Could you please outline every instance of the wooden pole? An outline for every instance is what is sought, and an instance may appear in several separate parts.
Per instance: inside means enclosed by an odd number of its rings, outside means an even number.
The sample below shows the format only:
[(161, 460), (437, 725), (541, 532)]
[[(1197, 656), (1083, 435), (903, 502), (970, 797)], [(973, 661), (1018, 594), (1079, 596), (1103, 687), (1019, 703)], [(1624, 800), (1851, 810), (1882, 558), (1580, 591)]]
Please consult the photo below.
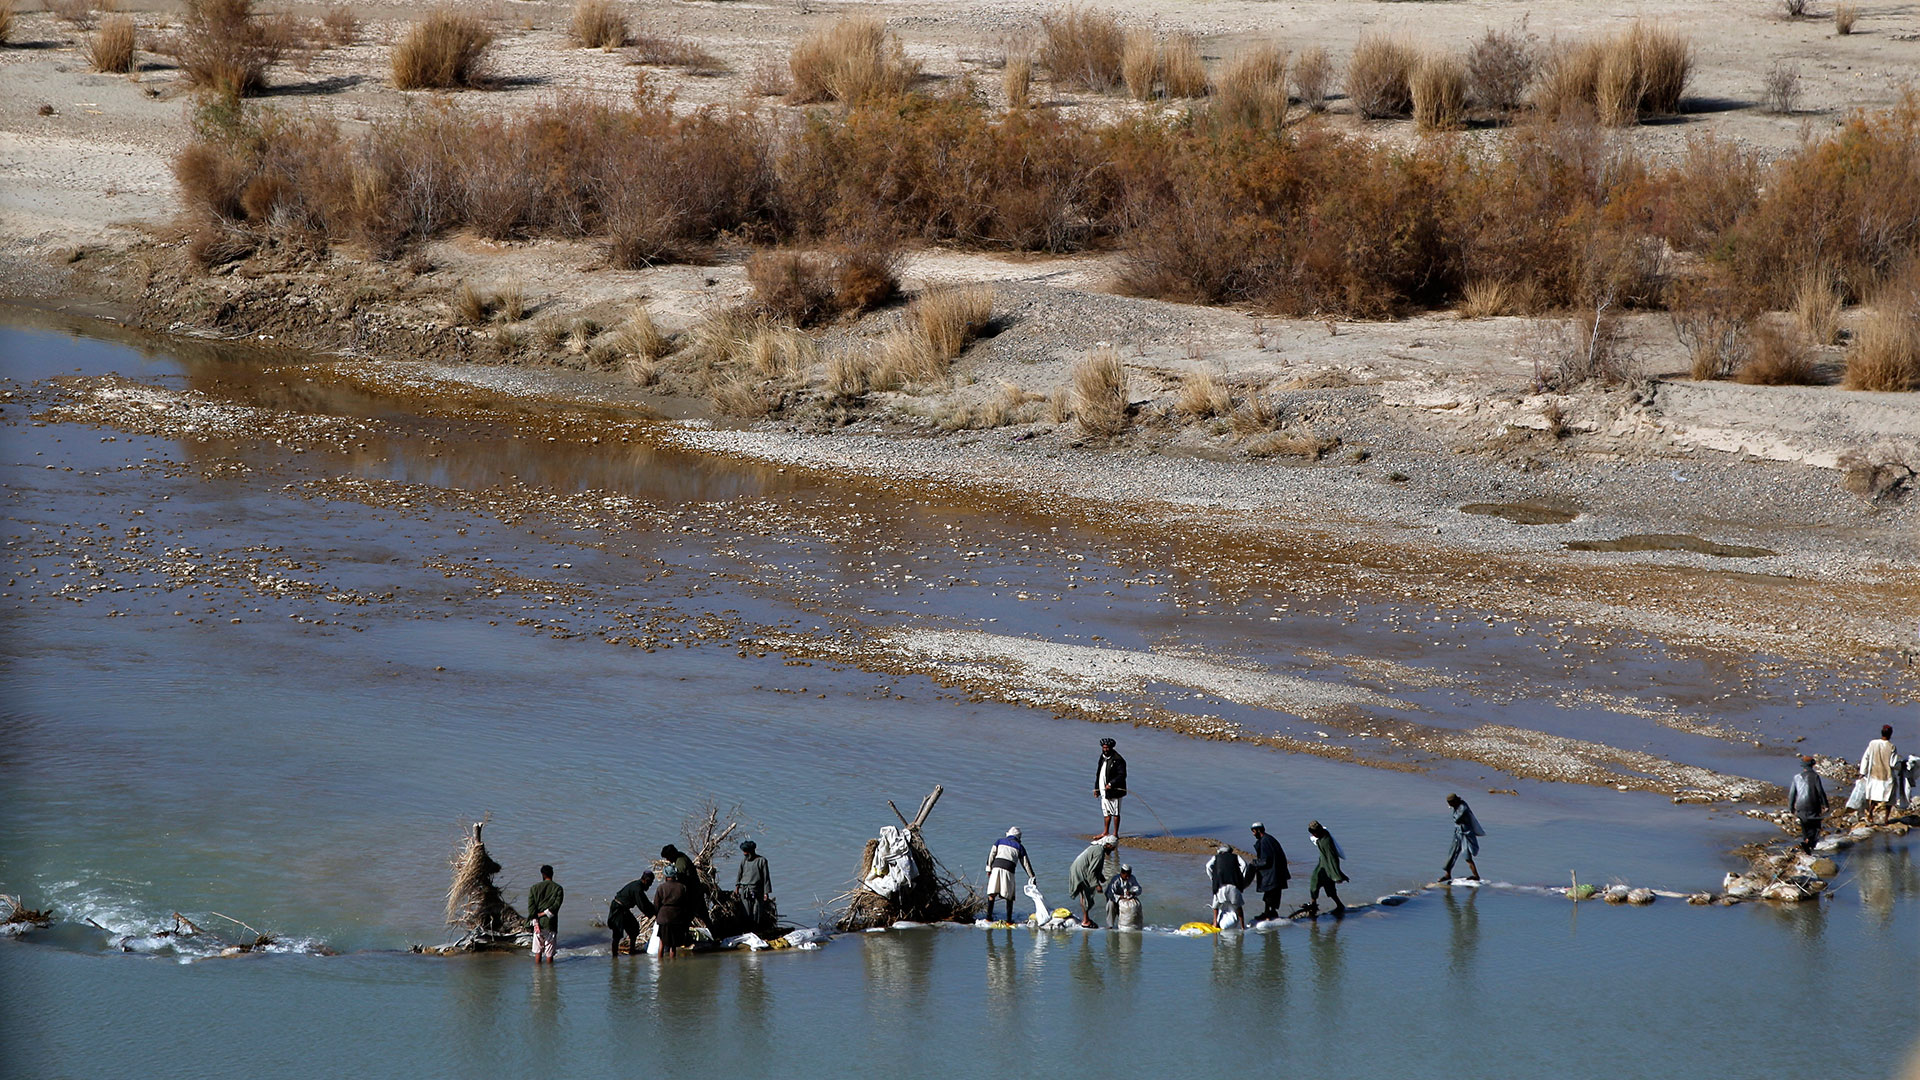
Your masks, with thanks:
[(923, 826), (943, 792), (943, 786), (936, 784), (933, 790), (924, 800), (911, 827), (917, 829)]

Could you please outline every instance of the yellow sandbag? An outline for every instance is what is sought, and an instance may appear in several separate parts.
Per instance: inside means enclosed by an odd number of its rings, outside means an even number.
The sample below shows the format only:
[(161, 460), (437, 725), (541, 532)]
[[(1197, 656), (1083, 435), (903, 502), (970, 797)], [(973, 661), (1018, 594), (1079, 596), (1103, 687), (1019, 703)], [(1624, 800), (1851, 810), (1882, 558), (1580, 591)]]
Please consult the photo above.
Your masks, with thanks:
[(1181, 932), (1192, 933), (1220, 933), (1220, 928), (1209, 923), (1201, 923), (1196, 921), (1184, 924), (1179, 928)]
[(1059, 907), (1052, 910), (1052, 916), (1057, 919), (1073, 920), (1073, 914), (1071, 910), (1065, 907)]

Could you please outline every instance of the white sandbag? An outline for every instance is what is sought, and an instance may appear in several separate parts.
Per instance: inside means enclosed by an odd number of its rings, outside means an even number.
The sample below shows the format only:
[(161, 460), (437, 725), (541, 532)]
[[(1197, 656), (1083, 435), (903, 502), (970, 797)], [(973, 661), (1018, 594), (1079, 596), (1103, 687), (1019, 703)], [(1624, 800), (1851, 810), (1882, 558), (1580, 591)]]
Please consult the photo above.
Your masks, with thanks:
[(1656, 896), (1654, 890), (1647, 888), (1636, 888), (1629, 891), (1626, 897), (1628, 903), (1636, 905), (1644, 905), (1654, 903)]
[(753, 951), (758, 951), (772, 947), (771, 943), (751, 932), (724, 939), (722, 946), (731, 949), (745, 947)]
[(1866, 804), (1865, 794), (1867, 780), (1863, 777), (1854, 783), (1846, 804), (1848, 809), (1857, 811), (1863, 809)]
[(881, 828), (872, 863), (868, 868), (868, 875), (863, 884), (869, 890), (884, 897), (890, 897), (917, 877), (917, 868), (912, 859), (906, 831), (891, 826)]
[(1024, 889), (1025, 895), (1034, 902), (1035, 910), (1031, 921), (1037, 924), (1045, 924), (1052, 920), (1052, 916), (1035, 881), (1029, 880)]
[(1140, 929), (1143, 925), (1143, 916), (1142, 907), (1139, 900), (1135, 898), (1124, 898), (1118, 901), (1116, 928), (1127, 929)]
[(1240, 918), (1233, 909), (1228, 909), (1220, 913), (1218, 924), (1222, 930), (1235, 929), (1240, 928), (1241, 924)]
[(661, 934), (656, 926), (650, 931), (645, 951), (648, 956), (659, 956), (664, 952)]

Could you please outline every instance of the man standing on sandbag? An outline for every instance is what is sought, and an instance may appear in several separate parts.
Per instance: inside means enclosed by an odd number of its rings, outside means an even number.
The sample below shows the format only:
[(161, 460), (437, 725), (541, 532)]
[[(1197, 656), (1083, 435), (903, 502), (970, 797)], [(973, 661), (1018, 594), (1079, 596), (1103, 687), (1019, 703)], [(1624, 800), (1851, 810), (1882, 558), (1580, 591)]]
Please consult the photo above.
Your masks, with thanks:
[(1141, 925), (1139, 902), (1142, 889), (1129, 864), (1122, 863), (1116, 876), (1108, 882), (1105, 889), (1109, 927), (1117, 929), (1126, 926), (1137, 928)]
[(1101, 752), (1097, 766), (1095, 792), (1100, 801), (1103, 815), (1102, 836), (1120, 837), (1121, 801), (1127, 794), (1126, 761), (1115, 749), (1115, 740), (1109, 737), (1100, 739)]
[(1006, 902), (1006, 922), (1013, 922), (1015, 893), (1014, 874), (1015, 869), (1024, 869), (1028, 876), (1030, 885), (1035, 883), (1036, 879), (1029, 857), (1021, 842), (1021, 830), (1017, 827), (1010, 827), (1005, 836), (990, 847), (986, 888), (988, 921), (992, 921), (995, 900), (1003, 898)]
[(742, 861), (738, 868), (734, 893), (752, 930), (759, 931), (767, 923), (767, 905), (772, 899), (769, 867), (766, 859), (757, 855), (755, 841), (748, 839), (741, 842)]
[(549, 963), (553, 963), (556, 947), (557, 915), (564, 899), (564, 890), (553, 878), (554, 871), (551, 865), (541, 865), (542, 880), (530, 888), (528, 898), (529, 919), (533, 927), (532, 951), (537, 965), (543, 958)]
[(1106, 881), (1103, 866), (1106, 855), (1116, 847), (1117, 842), (1113, 836), (1103, 835), (1088, 846), (1071, 864), (1069, 875), (1070, 896), (1079, 901), (1082, 911), (1082, 927), (1098, 928), (1090, 916), (1091, 905)]
[(1480, 880), (1475, 859), (1479, 850), (1479, 838), (1486, 833), (1467, 803), (1456, 794), (1449, 794), (1445, 801), (1451, 809), (1454, 826), (1449, 854), (1439, 882), (1451, 881), (1454, 866), (1460, 857), (1464, 854), (1470, 873), (1470, 879), (1476, 881)]
[(1818, 839), (1823, 816), (1829, 804), (1822, 779), (1815, 770), (1815, 760), (1812, 756), (1801, 755), (1801, 772), (1795, 775), (1790, 785), (1788, 807), (1798, 820), (1802, 836), (1800, 847), (1803, 852), (1811, 853)]
[(1874, 804), (1880, 805), (1882, 824), (1891, 820), (1894, 788), (1894, 770), (1898, 761), (1898, 753), (1891, 741), (1892, 725), (1883, 725), (1880, 737), (1869, 743), (1859, 764), (1861, 792), (1864, 800), (1863, 819), (1871, 824)]
[(1279, 906), (1284, 889), (1290, 881), (1290, 873), (1284, 851), (1278, 840), (1266, 832), (1262, 823), (1256, 821), (1250, 825), (1252, 836), (1251, 886), (1260, 892), (1263, 909), (1254, 922), (1280, 918)]
[(637, 907), (644, 916), (651, 918), (656, 915), (656, 908), (647, 894), (654, 881), (654, 873), (649, 869), (638, 878), (626, 884), (612, 898), (606, 922), (612, 935), (612, 955), (618, 956), (622, 951), (635, 952), (639, 950), (639, 924), (631, 910)]

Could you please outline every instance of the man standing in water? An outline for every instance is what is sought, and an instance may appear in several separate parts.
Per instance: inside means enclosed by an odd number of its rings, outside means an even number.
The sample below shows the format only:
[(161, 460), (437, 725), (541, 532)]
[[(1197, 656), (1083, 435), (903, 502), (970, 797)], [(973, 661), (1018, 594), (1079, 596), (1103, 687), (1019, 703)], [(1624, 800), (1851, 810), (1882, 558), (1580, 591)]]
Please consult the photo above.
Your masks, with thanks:
[(1006, 902), (1006, 922), (1013, 923), (1015, 892), (1013, 875), (1016, 869), (1024, 868), (1032, 885), (1036, 877), (1027, 854), (1021, 842), (1021, 830), (1017, 827), (1010, 827), (1005, 836), (990, 847), (986, 888), (988, 922), (992, 921), (995, 900), (1003, 898)]
[(1443, 882), (1450, 881), (1457, 861), (1464, 853), (1470, 873), (1470, 880), (1480, 880), (1475, 859), (1479, 850), (1479, 839), (1485, 832), (1467, 803), (1456, 794), (1449, 794), (1445, 801), (1452, 811), (1453, 827), (1452, 842), (1446, 863), (1439, 880)]
[(1265, 831), (1262, 822), (1255, 822), (1251, 824), (1252, 841), (1251, 886), (1260, 891), (1263, 909), (1254, 922), (1280, 918), (1279, 906), (1284, 889), (1290, 881), (1290, 874), (1285, 854), (1279, 842)]
[(748, 839), (741, 842), (742, 861), (738, 868), (734, 893), (751, 928), (756, 932), (764, 927), (767, 921), (766, 903), (772, 900), (769, 866), (766, 859), (757, 855), (755, 841)]
[[(1206, 865), (1212, 897), (1211, 902), (1212, 924), (1223, 929), (1233, 927), (1244, 927), (1245, 923), (1242, 890), (1245, 880), (1241, 858), (1228, 845), (1220, 845), (1213, 856)], [(1234, 920), (1229, 924), (1225, 917), (1230, 911)]]
[(1079, 901), (1082, 911), (1082, 927), (1097, 928), (1097, 924), (1090, 917), (1091, 906), (1106, 881), (1103, 866), (1107, 854), (1115, 849), (1116, 841), (1113, 837), (1104, 835), (1088, 846), (1071, 864), (1069, 875), (1070, 896)]
[(1898, 753), (1891, 741), (1892, 727), (1884, 724), (1880, 737), (1869, 743), (1859, 765), (1864, 800), (1863, 819), (1871, 823), (1875, 803), (1880, 805), (1882, 824), (1891, 820), (1894, 785), (1894, 769), (1898, 760)]
[(650, 870), (642, 873), (641, 877), (626, 884), (612, 898), (606, 922), (612, 934), (612, 955), (618, 956), (623, 950), (634, 953), (639, 947), (639, 924), (631, 910), (637, 907), (646, 917), (655, 917), (656, 909), (647, 893), (654, 881), (654, 873)]
[(1119, 874), (1109, 881), (1105, 890), (1110, 928), (1118, 929), (1124, 925), (1138, 929), (1141, 924), (1139, 901), (1142, 889), (1129, 864), (1122, 863), (1119, 868)]
[(1115, 749), (1115, 740), (1109, 737), (1100, 739), (1101, 752), (1097, 765), (1095, 792), (1100, 801), (1103, 817), (1102, 836), (1120, 837), (1121, 801), (1127, 794), (1126, 761)]
[(532, 950), (537, 965), (543, 958), (549, 963), (553, 962), (556, 944), (557, 915), (564, 898), (564, 890), (553, 878), (554, 871), (552, 865), (542, 865), (540, 869), (542, 880), (531, 887), (528, 896), (528, 911), (533, 930)]
[(1337, 893), (1336, 885), (1350, 880), (1342, 871), (1341, 864), (1344, 854), (1330, 833), (1317, 820), (1309, 823), (1308, 832), (1315, 844), (1318, 858), (1309, 880), (1310, 894), (1309, 900), (1302, 910), (1309, 914), (1318, 915), (1318, 897), (1323, 890), (1335, 905), (1332, 915), (1343, 915), (1346, 907)]
[(1788, 807), (1798, 820), (1802, 835), (1801, 850), (1811, 853), (1818, 838), (1823, 815), (1828, 806), (1828, 798), (1821, 778), (1815, 770), (1815, 758), (1803, 755), (1801, 759), (1802, 770), (1795, 775), (1790, 785)]

